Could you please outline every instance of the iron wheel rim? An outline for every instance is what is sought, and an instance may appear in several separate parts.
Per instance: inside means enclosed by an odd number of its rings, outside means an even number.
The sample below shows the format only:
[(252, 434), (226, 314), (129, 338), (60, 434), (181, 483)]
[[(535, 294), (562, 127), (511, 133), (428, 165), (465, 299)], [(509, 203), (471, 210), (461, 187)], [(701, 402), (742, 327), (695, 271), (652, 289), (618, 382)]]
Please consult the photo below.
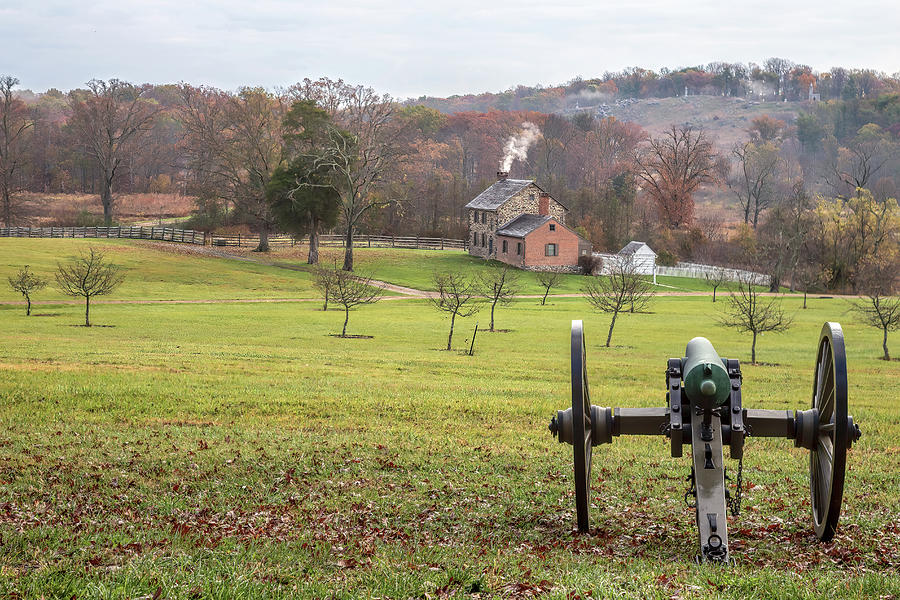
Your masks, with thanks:
[(817, 537), (823, 541), (831, 540), (838, 526), (844, 486), (848, 437), (848, 410), (846, 356), (843, 333), (839, 324), (827, 322), (823, 326), (818, 347), (812, 397), (812, 408), (817, 410), (819, 424), (814, 446), (810, 453), (810, 482), (811, 502), (814, 526)]
[(592, 442), (591, 407), (586, 366), (586, 355), (582, 320), (574, 320), (572, 324), (571, 339), (571, 373), (573, 441), (575, 488), (577, 522), (579, 532), (589, 532), (589, 522), (590, 484)]

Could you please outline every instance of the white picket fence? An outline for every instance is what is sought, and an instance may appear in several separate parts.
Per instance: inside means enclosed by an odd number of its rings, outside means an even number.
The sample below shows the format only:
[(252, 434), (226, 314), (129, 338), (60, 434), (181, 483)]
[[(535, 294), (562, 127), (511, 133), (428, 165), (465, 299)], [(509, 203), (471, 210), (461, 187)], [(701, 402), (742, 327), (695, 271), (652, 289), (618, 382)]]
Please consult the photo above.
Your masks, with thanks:
[(712, 275), (721, 269), (724, 273), (727, 280), (736, 282), (746, 280), (749, 276), (754, 284), (766, 286), (770, 284), (770, 276), (759, 273), (738, 269), (718, 267), (715, 266), (684, 262), (679, 262), (673, 267), (656, 265), (656, 275), (682, 277), (704, 279), (708, 274)]

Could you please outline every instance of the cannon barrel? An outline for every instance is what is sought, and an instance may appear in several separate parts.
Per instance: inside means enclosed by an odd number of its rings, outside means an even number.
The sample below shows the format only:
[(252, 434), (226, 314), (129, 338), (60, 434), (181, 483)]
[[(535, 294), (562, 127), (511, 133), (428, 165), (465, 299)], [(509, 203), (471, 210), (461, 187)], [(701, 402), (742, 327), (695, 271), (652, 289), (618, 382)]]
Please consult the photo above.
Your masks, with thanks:
[(684, 391), (688, 399), (693, 403), (708, 409), (714, 408), (727, 402), (730, 395), (730, 378), (722, 360), (709, 340), (703, 337), (696, 337), (689, 341), (686, 348), (683, 368), (684, 378)]

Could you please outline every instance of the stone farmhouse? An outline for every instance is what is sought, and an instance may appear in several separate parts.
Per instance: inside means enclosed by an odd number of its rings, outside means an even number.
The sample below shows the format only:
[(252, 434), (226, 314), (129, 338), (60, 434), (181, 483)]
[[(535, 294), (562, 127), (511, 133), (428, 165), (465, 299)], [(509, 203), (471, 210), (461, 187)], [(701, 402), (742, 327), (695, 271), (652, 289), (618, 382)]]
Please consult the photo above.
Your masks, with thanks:
[(498, 171), (498, 180), (467, 204), (469, 228), (469, 254), (487, 259), (495, 259), (525, 270), (577, 270), (578, 257), (591, 255), (591, 243), (565, 225), (568, 209), (542, 189), (532, 180), (509, 179), (507, 173)]

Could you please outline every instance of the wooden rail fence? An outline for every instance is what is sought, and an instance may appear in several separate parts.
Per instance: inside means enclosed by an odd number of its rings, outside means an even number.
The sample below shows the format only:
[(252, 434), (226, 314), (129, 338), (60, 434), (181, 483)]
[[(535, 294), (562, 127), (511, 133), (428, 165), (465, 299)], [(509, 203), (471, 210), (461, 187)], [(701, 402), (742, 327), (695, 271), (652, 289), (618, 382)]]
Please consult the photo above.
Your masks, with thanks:
[(202, 245), (206, 244), (207, 236), (206, 232), (165, 227), (43, 227), (39, 228), (25, 227), (0, 228), (0, 237), (57, 238), (107, 238), (142, 239)]
[[(57, 238), (107, 238), (142, 239), (224, 247), (257, 247), (259, 243), (259, 235), (229, 234), (209, 234), (205, 232), (164, 227), (10, 227), (0, 229), (0, 237)], [(377, 247), (431, 249), (439, 250), (452, 249), (467, 250), (466, 240), (415, 236), (398, 236), (356, 235), (354, 239), (354, 247)], [(303, 240), (285, 235), (270, 235), (268, 239), (270, 247), (294, 246)], [(345, 247), (345, 238), (341, 235), (320, 235), (320, 245), (327, 247)]]

